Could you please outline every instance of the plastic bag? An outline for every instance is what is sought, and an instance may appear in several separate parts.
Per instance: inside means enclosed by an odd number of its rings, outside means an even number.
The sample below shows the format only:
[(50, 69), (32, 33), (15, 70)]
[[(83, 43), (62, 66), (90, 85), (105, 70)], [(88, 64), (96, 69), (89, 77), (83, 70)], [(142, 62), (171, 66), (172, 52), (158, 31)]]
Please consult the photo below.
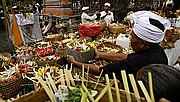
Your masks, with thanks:
[(92, 25), (86, 24), (80, 24), (79, 27), (79, 31), (78, 31), (81, 37), (82, 36), (88, 36), (92, 37), (96, 35), (100, 34), (102, 29), (101, 26)]

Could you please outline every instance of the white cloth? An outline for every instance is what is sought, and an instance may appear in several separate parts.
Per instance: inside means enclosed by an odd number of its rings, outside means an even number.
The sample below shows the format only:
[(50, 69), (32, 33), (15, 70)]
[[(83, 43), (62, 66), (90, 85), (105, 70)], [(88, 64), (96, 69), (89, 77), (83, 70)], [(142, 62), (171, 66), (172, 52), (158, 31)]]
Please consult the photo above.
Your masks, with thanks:
[[(164, 18), (149, 11), (139, 11), (137, 12), (136, 12), (128, 16), (128, 18), (133, 20), (134, 21), (133, 30), (136, 35), (140, 38), (148, 42), (155, 43), (160, 43), (163, 39), (165, 34), (164, 34), (166, 30), (170, 27), (171, 24), (169, 20)], [(163, 24), (165, 29), (164, 31), (161, 30), (157, 27), (151, 24), (150, 25), (149, 18), (157, 20)]]
[(104, 6), (106, 6), (110, 7), (110, 3), (105, 3)]
[[(111, 15), (107, 15), (104, 19), (101, 19), (105, 21), (107, 25), (114, 21), (114, 17), (113, 12), (109, 11), (107, 12)], [(100, 18), (106, 15), (107, 13), (105, 11), (101, 11), (103, 12), (100, 12)]]
[(180, 55), (180, 40), (178, 40), (174, 43), (175, 47), (176, 48), (166, 49), (164, 50), (167, 56), (168, 60), (168, 65), (172, 66), (174, 63), (175, 65), (175, 63)]
[(120, 34), (116, 39), (116, 44), (122, 46), (123, 48), (127, 48), (128, 49), (130, 45), (130, 40), (127, 36), (126, 38), (126, 34)]
[(33, 13), (26, 13), (25, 17), (23, 14), (15, 14), (17, 21), (18, 25), (22, 26), (30, 24), (34, 24), (34, 17)]
[(89, 7), (83, 7), (82, 9), (83, 11), (89, 9)]
[(48, 32), (52, 24), (50, 23), (48, 23), (48, 25), (43, 27), (42, 30), (44, 30), (42, 33), (43, 35)]
[(176, 27), (179, 28), (180, 28), (180, 15), (176, 20)]
[[(18, 25), (18, 26), (21, 36), (23, 43), (24, 46), (26, 43), (39, 41), (42, 40), (43, 40), (43, 38), (41, 32), (39, 19), (39, 15), (37, 14), (33, 14), (34, 23), (29, 25)], [(12, 14), (10, 14), (10, 28), (12, 25)], [(14, 43), (13, 39), (15, 38), (12, 36), (10, 36), (10, 38)], [(20, 14), (15, 14), (17, 20), (17, 15), (18, 15)]]
[(83, 12), (81, 16), (81, 20), (82, 24), (86, 24), (93, 20), (94, 20), (98, 17), (97, 16), (95, 13), (93, 16), (89, 16), (87, 13)]
[(173, 0), (168, 0), (166, 3), (166, 5), (169, 4), (173, 4)]

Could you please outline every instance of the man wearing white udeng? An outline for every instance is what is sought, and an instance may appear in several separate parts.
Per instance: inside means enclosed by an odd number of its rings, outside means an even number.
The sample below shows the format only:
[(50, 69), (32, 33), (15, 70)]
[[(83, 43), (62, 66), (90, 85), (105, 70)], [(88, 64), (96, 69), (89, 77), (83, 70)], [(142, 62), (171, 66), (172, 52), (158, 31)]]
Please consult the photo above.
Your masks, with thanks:
[(113, 22), (114, 20), (113, 12), (110, 11), (110, 3), (105, 3), (104, 6), (104, 11), (100, 12), (100, 18), (105, 21), (107, 25)]
[(94, 20), (98, 17), (97, 16), (96, 14), (98, 13), (97, 10), (93, 16), (91, 16), (87, 15), (89, 14), (89, 7), (83, 7), (82, 10), (83, 12), (81, 16), (81, 20), (82, 24), (86, 24), (93, 20)]

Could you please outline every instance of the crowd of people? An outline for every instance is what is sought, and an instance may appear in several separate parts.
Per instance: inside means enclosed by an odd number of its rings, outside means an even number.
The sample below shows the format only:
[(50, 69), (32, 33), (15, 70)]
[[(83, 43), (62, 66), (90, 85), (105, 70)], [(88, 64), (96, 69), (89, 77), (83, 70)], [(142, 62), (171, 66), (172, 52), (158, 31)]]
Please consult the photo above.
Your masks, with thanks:
[[(167, 101), (177, 102), (180, 98), (180, 71), (168, 65), (168, 59), (164, 51), (160, 45), (160, 43), (164, 38), (164, 34), (167, 29), (170, 28), (171, 24), (169, 20), (160, 16), (149, 11), (138, 11), (127, 16), (128, 19), (133, 21), (132, 27), (132, 31), (130, 39), (131, 47), (135, 53), (129, 54), (119, 53), (109, 54), (104, 52), (100, 52), (95, 48), (95, 59), (103, 59), (108, 60), (114, 62), (101, 67), (91, 64), (79, 62), (72, 56), (68, 54), (67, 59), (68, 63), (73, 63), (77, 67), (81, 68), (83, 64), (86, 71), (89, 67), (89, 72), (93, 74), (99, 75), (103, 69), (102, 75), (108, 74), (109, 78), (113, 78), (113, 71), (116, 75), (116, 78), (122, 83), (121, 70), (125, 70), (127, 74), (133, 74), (137, 80), (142, 80), (148, 89), (148, 81), (147, 73), (150, 72), (153, 74), (153, 81), (155, 100), (162, 102), (169, 102)], [(104, 3), (104, 10), (100, 12), (96, 11), (93, 15), (89, 15), (89, 6), (82, 7), (81, 22), (83, 24), (87, 24), (92, 21), (97, 19), (99, 13), (100, 15), (100, 19), (106, 22), (107, 26), (115, 21), (114, 19), (114, 15), (110, 8), (111, 8), (111, 3)], [(56, 26), (56, 22), (44, 20), (41, 28), (41, 32), (43, 36), (47, 36), (49, 34), (58, 34), (58, 29)], [(171, 17), (170, 12), (174, 4), (172, 0), (167, 0), (163, 2), (162, 13), (166, 15), (166, 17)], [(39, 4), (35, 4), (34, 7), (37, 13), (41, 12)], [(15, 10), (18, 7), (14, 7)]]
[[(160, 75), (160, 80), (162, 79), (163, 83), (170, 81), (174, 82), (180, 79), (172, 79), (172, 80), (168, 78), (169, 72), (164, 72), (161, 79), (161, 75), (159, 72), (155, 73), (153, 71), (157, 68), (154, 66), (150, 64), (161, 64), (165, 66), (168, 70), (173, 72), (174, 68), (168, 66), (168, 60), (166, 55), (164, 51), (159, 44), (163, 40), (165, 31), (171, 26), (171, 24), (169, 20), (160, 16), (149, 11), (138, 11), (128, 16), (129, 19), (133, 20), (133, 24), (130, 42), (131, 42), (131, 45), (132, 49), (136, 52), (128, 55), (123, 53), (108, 54), (103, 52), (100, 52), (96, 49), (95, 48), (96, 59), (104, 59), (109, 60), (114, 62), (103, 67), (99, 67), (93, 64), (89, 64), (76, 61), (74, 57), (70, 55), (69, 55), (67, 59), (69, 63), (73, 63), (74, 66), (81, 68), (83, 64), (86, 71), (89, 67), (89, 72), (93, 74), (99, 75), (102, 70), (103, 70), (103, 75), (108, 74), (109, 78), (113, 78), (112, 72), (116, 73), (116, 78), (122, 82), (121, 74), (121, 70), (125, 70), (127, 74), (133, 74), (136, 76), (139, 71), (142, 71), (144, 66), (150, 65), (151, 66), (147, 66), (148, 70), (153, 70), (152, 73), (156, 75), (153, 76), (154, 87), (158, 90), (154, 90), (155, 94), (156, 101), (166, 102), (170, 101), (179, 100), (179, 92), (175, 93), (169, 93), (169, 87), (173, 86), (172, 90), (176, 89), (176, 88), (180, 89), (177, 85), (169, 84), (163, 88), (159, 87), (158, 82), (159, 81), (155, 82), (157, 77), (156, 76)], [(109, 11), (110, 4), (106, 3), (105, 3), (104, 7), (104, 11), (101, 12), (101, 16), (100, 16), (105, 22), (109, 24), (109, 23), (113, 22), (113, 13)], [(87, 16), (88, 11), (89, 7), (83, 7), (82, 11), (84, 11), (81, 17), (82, 23), (87, 23), (92, 20), (96, 19), (96, 13), (92, 16)], [(143, 75), (138, 76), (138, 79), (142, 79), (145, 83), (147, 87), (148, 84), (145, 80), (148, 80), (144, 78), (145, 73), (141, 74)], [(174, 72), (179, 74), (179, 70), (175, 70), (178, 72)], [(177, 75), (172, 75), (173, 78)], [(171, 94), (173, 97), (167, 95)], [(161, 66), (160, 67), (159, 65), (159, 71), (160, 70)], [(164, 79), (163, 80), (164, 77), (168, 77)], [(163, 70), (167, 70), (165, 69), (161, 69)], [(162, 93), (160, 92), (163, 91)]]

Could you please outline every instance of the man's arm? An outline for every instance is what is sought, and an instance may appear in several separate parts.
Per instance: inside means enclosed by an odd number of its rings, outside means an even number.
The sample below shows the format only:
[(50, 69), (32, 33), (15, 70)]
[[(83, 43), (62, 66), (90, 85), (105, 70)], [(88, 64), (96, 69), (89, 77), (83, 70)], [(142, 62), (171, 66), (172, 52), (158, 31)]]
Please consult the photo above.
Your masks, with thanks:
[(95, 13), (93, 16), (90, 16), (86, 14), (85, 16), (84, 14), (84, 18), (88, 20), (94, 20), (98, 17), (97, 16)]
[(100, 58), (112, 61), (119, 61), (123, 60), (127, 58), (127, 54), (121, 53), (115, 53), (111, 54), (113, 53), (108, 53), (100, 52), (96, 49), (95, 48), (96, 58)]
[(76, 61), (73, 56), (68, 56), (67, 60), (68, 60), (69, 63), (72, 63), (79, 68), (83, 68), (82, 67), (83, 64), (86, 71), (87, 70), (89, 66), (89, 72), (92, 74), (99, 75), (100, 73), (100, 71), (99, 67), (93, 64), (87, 64)]

